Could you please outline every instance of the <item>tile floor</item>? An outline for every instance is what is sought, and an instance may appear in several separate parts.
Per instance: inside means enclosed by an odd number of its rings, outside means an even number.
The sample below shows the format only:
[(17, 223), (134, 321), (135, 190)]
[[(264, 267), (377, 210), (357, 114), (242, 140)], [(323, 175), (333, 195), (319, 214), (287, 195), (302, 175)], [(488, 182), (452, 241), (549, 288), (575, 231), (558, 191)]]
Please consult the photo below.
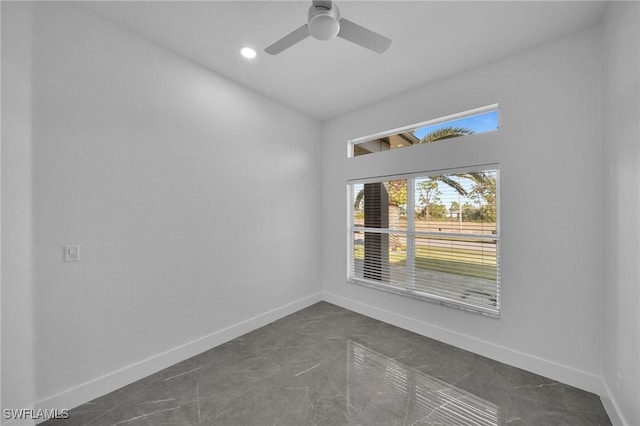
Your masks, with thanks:
[(321, 302), (72, 410), (69, 419), (47, 421), (47, 425), (360, 425), (611, 425), (598, 396), (412, 333), (327, 303)]

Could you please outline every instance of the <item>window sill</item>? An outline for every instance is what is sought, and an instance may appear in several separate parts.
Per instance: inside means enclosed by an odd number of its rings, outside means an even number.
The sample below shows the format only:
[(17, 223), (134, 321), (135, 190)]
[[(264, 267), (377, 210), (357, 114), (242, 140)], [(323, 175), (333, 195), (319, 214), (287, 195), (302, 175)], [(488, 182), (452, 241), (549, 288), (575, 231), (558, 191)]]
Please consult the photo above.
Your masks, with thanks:
[(483, 307), (471, 304), (467, 304), (456, 301), (437, 295), (407, 290), (403, 288), (359, 278), (349, 277), (347, 280), (348, 283), (362, 286), (382, 291), (438, 304), (451, 307), (473, 313), (498, 319), (500, 318), (500, 310)]

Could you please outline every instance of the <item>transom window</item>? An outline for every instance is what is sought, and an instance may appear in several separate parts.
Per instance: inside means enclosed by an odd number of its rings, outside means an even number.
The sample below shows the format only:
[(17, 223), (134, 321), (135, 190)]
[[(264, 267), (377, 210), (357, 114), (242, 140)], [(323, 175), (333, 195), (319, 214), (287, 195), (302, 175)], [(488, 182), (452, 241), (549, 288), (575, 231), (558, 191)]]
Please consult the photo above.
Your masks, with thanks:
[(428, 300), (498, 317), (500, 310), (499, 224), (499, 173), (497, 164), (444, 171), (420, 173), (350, 181), (348, 185), (350, 196), (349, 256), (348, 279), (353, 282), (392, 292)]
[(417, 145), (456, 138), (472, 134), (491, 132), (499, 129), (499, 113), (496, 104), (431, 120), (415, 125), (357, 140), (352, 142), (350, 155), (354, 157), (401, 148), (405, 148)]

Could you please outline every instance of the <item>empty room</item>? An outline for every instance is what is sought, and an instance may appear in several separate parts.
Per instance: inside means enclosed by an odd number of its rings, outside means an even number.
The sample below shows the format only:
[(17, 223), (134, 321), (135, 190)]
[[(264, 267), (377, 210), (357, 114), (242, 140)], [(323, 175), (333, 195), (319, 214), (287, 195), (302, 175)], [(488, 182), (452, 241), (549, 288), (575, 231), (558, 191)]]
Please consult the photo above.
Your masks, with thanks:
[(7, 1), (1, 1), (1, 211), (0, 374), (1, 425), (640, 425), (640, 1)]

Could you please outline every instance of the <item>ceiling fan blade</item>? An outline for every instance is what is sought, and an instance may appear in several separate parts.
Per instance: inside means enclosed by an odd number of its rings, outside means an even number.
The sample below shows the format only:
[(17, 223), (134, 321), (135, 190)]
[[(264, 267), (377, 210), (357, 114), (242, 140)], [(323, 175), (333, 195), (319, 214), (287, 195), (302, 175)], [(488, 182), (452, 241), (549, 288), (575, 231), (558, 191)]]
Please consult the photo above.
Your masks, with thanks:
[(340, 30), (337, 36), (378, 53), (384, 53), (389, 47), (391, 43), (390, 39), (370, 30), (344, 18), (340, 19)]
[(310, 35), (308, 30), (307, 23), (291, 33), (279, 40), (274, 43), (265, 49), (265, 52), (272, 55), (275, 55), (281, 52), (297, 43), (301, 41)]

